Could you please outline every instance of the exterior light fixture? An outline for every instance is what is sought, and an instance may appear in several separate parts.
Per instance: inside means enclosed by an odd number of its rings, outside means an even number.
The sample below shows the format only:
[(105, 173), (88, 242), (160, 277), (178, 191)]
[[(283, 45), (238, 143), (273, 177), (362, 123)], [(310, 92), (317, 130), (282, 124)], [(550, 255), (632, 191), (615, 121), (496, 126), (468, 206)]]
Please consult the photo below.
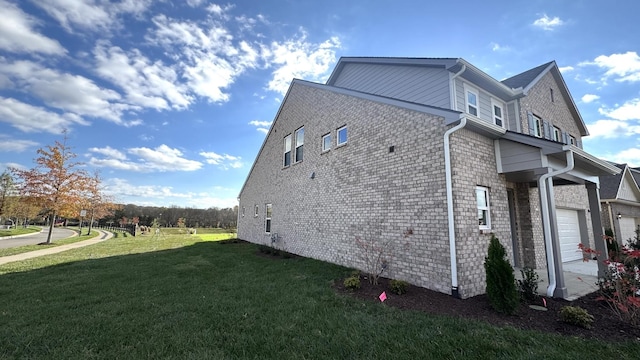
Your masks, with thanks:
[(617, 214), (617, 218), (620, 219), (622, 218), (622, 216), (620, 212)]

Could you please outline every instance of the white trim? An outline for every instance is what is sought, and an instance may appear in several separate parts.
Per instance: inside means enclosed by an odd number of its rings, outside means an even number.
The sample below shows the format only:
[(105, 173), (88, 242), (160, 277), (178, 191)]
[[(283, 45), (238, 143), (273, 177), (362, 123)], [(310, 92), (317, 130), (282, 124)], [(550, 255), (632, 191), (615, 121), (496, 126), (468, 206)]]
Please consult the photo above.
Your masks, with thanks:
[(542, 118), (532, 113), (533, 120), (534, 122), (533, 127), (534, 125), (534, 136), (540, 138), (544, 138), (544, 131), (542, 127), (543, 125), (542, 126), (543, 121)]
[[(464, 85), (464, 91), (465, 107), (464, 112), (473, 116), (480, 118), (480, 100), (479, 91), (476, 89), (472, 87), (465, 82)], [(476, 99), (476, 104), (472, 106), (469, 102), (469, 93), (470, 93), (474, 95)], [(475, 108), (476, 110), (476, 114), (471, 113), (469, 110), (470, 106)]]
[[(271, 230), (272, 224), (271, 219), (272, 221), (272, 204), (270, 203), (266, 203), (265, 206), (265, 220), (264, 225), (265, 233), (269, 235), (272, 231)], [(267, 231), (267, 221), (269, 225), (268, 228), (269, 231)]]
[[(489, 187), (477, 185), (476, 188), (476, 193), (477, 211), (486, 211), (486, 219), (485, 217), (486, 224), (479, 224), (479, 230), (490, 230), (491, 228), (490, 202), (490, 193), (489, 195), (490, 190)], [(485, 205), (481, 205), (478, 201), (478, 192), (482, 192), (484, 196)]]
[[(283, 140), (284, 141), (283, 146), (283, 167), (287, 167), (291, 165), (292, 155), (292, 134), (290, 133), (284, 137)], [(287, 165), (286, 160), (286, 156), (287, 152), (289, 153), (289, 162)], [(289, 150), (287, 151), (287, 145), (288, 145)], [(287, 140), (288, 140), (288, 144), (287, 144)]]
[[(327, 133), (321, 137), (321, 151), (324, 152), (328, 152), (330, 149), (331, 151), (332, 144), (331, 133)], [(329, 140), (328, 148), (327, 146), (325, 149), (325, 140), (328, 136)]]
[(553, 126), (553, 140), (557, 142), (562, 142), (562, 132), (559, 127)]
[[(505, 119), (506, 119), (505, 114), (505, 108), (506, 108), (503, 103), (498, 101), (494, 98), (492, 96), (491, 101), (491, 107), (492, 121), (494, 124), (503, 128), (506, 128)], [(498, 107), (500, 110), (501, 116), (497, 117), (495, 113), (495, 107)], [(496, 119), (500, 119), (500, 120), (502, 124), (500, 125), (496, 124)]]
[[(294, 135), (295, 146), (293, 150), (293, 163), (297, 163), (303, 161), (304, 157), (304, 126), (301, 127), (295, 130)], [(298, 151), (297, 151), (301, 146), (302, 148), (302, 159), (298, 159)], [(302, 135), (302, 140), (300, 144), (298, 142), (298, 135), (301, 131)]]
[[(341, 127), (336, 130), (336, 147), (345, 145), (348, 141), (348, 129), (346, 125)], [(340, 132), (343, 130), (347, 131), (346, 132), (346, 137), (345, 141), (341, 142), (340, 141)]]

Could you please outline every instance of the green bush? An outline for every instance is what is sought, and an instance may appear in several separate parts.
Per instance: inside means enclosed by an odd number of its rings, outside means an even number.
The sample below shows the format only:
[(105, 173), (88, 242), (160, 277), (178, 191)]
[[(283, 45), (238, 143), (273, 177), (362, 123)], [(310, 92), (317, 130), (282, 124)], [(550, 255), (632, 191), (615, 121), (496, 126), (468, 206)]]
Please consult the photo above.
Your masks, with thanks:
[(521, 269), (520, 271), (522, 279), (517, 281), (518, 285), (518, 289), (520, 293), (523, 300), (530, 301), (537, 299), (538, 295), (538, 290), (539, 276), (535, 270), (526, 266), (525, 268)]
[(407, 282), (400, 280), (391, 280), (390, 283), (390, 291), (395, 294), (400, 295), (407, 293), (407, 289), (409, 284)]
[(498, 312), (509, 314), (514, 314), (519, 304), (519, 299), (512, 267), (506, 258), (506, 251), (497, 238), (493, 235), (490, 242), (488, 250), (488, 255), (485, 259), (484, 265), (486, 274), (486, 290), (491, 306)]
[(352, 276), (348, 277), (344, 280), (343, 285), (348, 289), (353, 290), (358, 289), (361, 287), (360, 280), (359, 276)]
[(591, 328), (594, 318), (588, 311), (580, 307), (569, 306), (565, 306), (560, 309), (559, 315), (561, 321), (588, 329)]

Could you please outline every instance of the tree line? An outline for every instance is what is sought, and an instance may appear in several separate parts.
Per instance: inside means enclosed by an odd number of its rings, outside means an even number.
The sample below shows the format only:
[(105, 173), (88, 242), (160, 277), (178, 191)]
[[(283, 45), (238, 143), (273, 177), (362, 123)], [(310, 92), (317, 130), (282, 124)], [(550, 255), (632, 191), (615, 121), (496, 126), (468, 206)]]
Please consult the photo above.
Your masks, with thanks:
[(55, 225), (70, 219), (88, 222), (89, 232), (94, 224), (114, 226), (146, 225), (158, 224), (162, 226), (215, 227), (231, 228), (236, 226), (238, 207), (223, 209), (214, 208), (204, 209), (180, 208), (176, 206), (166, 207), (139, 206), (131, 204), (124, 205), (116, 203), (114, 198), (105, 193), (100, 173), (89, 174), (80, 163), (74, 160), (76, 156), (67, 144), (66, 130), (63, 141), (58, 141), (37, 150), (36, 166), (31, 169), (10, 168), (0, 175), (0, 219), (13, 225), (35, 223), (46, 223), (49, 227), (47, 243), (50, 243), (52, 230)]

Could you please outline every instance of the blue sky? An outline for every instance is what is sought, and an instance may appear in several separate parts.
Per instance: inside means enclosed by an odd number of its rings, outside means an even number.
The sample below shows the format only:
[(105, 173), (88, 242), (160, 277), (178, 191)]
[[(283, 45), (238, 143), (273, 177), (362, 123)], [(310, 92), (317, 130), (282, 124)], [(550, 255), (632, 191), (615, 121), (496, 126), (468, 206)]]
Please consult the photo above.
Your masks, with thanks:
[(324, 82), (340, 56), (461, 57), (500, 80), (555, 59), (592, 136), (584, 139), (584, 150), (607, 160), (640, 166), (640, 47), (637, 25), (640, 3), (633, 1), (458, 1), (454, 3), (423, 1), (305, 1), (291, 0), (216, 2), (201, 0), (172, 1), (130, 0), (117, 1), (95, 0), (0, 0), (0, 131), (0, 171), (7, 167), (32, 168), (37, 149), (61, 139), (60, 131), (67, 128), (70, 145), (89, 171), (99, 170), (107, 189), (119, 202), (146, 205), (206, 208), (234, 206), (239, 192), (292, 78)]

